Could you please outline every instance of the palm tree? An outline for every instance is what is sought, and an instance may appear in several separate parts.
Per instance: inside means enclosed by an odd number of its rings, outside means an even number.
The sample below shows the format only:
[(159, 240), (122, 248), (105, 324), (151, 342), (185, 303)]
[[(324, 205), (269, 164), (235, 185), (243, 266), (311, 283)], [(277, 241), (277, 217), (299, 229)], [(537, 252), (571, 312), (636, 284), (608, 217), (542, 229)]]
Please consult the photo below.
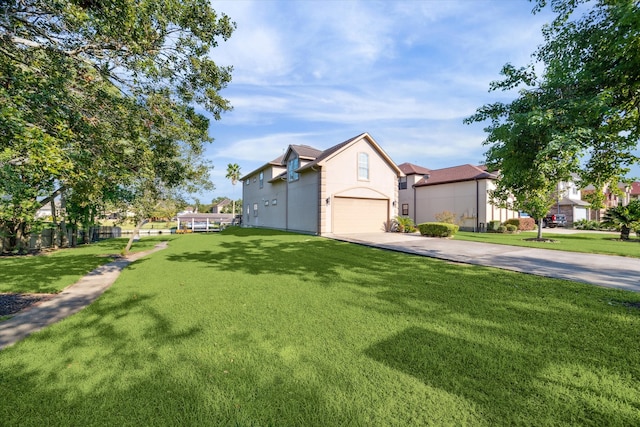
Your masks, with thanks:
[[(240, 166), (236, 163), (232, 164), (228, 163), (226, 178), (231, 180), (232, 185), (234, 186), (234, 196), (235, 198), (235, 186), (238, 181), (240, 177)], [(234, 198), (232, 207), (232, 214), (235, 219), (235, 200)]]
[(629, 234), (632, 229), (638, 229), (640, 226), (640, 200), (634, 200), (625, 206), (620, 205), (615, 207), (609, 208), (606, 212), (603, 219), (602, 225), (613, 227), (620, 230), (620, 240), (629, 240)]

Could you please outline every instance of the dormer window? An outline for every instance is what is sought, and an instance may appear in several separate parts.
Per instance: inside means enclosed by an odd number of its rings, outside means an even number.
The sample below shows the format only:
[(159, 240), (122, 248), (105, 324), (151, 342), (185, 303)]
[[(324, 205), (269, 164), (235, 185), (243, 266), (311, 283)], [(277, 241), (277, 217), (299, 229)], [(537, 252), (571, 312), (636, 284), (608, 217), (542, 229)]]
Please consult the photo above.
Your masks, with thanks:
[(289, 160), (287, 165), (288, 173), (288, 181), (295, 181), (299, 179), (299, 175), (296, 171), (299, 167), (299, 159), (298, 157), (294, 157)]

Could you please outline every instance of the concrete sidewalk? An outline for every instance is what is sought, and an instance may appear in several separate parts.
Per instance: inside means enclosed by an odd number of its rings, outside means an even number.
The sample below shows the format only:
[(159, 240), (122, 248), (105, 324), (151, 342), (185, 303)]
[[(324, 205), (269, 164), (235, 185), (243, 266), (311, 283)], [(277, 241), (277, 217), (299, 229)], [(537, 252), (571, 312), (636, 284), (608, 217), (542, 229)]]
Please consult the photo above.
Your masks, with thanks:
[(74, 284), (68, 287), (51, 299), (20, 312), (8, 320), (0, 323), (0, 350), (51, 324), (52, 324), (81, 310), (100, 296), (107, 288), (113, 284), (123, 269), (136, 260), (167, 247), (167, 241), (154, 246), (156, 248), (146, 251), (132, 254), (99, 267), (94, 270)]
[(416, 234), (390, 233), (364, 233), (326, 236), (335, 239), (385, 249), (457, 262), (487, 266), (548, 277), (564, 279), (607, 287), (640, 292), (640, 259), (627, 257), (579, 253), (473, 242), (450, 239), (429, 238)]

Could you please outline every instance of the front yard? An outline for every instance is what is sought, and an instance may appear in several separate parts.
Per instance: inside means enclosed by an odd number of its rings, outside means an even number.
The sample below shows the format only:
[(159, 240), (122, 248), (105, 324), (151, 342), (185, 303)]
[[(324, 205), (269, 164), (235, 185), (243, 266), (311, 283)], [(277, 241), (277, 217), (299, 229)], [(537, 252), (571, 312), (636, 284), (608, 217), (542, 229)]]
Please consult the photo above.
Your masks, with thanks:
[[(0, 352), (0, 420), (7, 425), (277, 425), (281, 426), (382, 425), (640, 425), (640, 294), (474, 266), (465, 266), (315, 237), (265, 230), (231, 228), (219, 234), (171, 236), (169, 247), (131, 265), (102, 297), (83, 311)], [(32, 282), (41, 290), (41, 276)], [(23, 280), (29, 284), (31, 273), (24, 273)]]
[(598, 232), (584, 232), (569, 233), (565, 231), (559, 231), (544, 229), (542, 238), (555, 240), (552, 242), (538, 242), (525, 240), (537, 236), (537, 231), (528, 231), (516, 233), (487, 233), (459, 232), (453, 237), (457, 240), (463, 240), (537, 248), (576, 252), (623, 256), (640, 258), (640, 240), (634, 236), (628, 241), (619, 240), (620, 233)]

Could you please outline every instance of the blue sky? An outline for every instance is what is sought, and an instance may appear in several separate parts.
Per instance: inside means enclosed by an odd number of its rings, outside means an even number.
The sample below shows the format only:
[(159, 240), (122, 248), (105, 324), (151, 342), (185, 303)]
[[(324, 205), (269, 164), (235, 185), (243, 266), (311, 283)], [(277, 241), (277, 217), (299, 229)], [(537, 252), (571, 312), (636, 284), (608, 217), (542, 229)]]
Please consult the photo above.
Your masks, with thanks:
[(500, 79), (499, 71), (504, 64), (527, 65), (535, 48), (542, 42), (541, 27), (553, 17), (549, 10), (537, 15), (530, 14), (533, 4), (525, 0), (413, 0), (409, 1), (335, 0), (224, 0), (212, 2), (214, 10), (228, 14), (238, 27), (231, 38), (214, 49), (211, 54), (218, 65), (233, 65), (233, 80), (222, 93), (235, 108), (210, 125), (210, 134), (215, 139), (205, 155), (215, 165), (212, 175), (217, 190), (197, 196), (205, 204), (217, 196), (241, 197), (241, 185), (232, 186), (225, 176), (228, 163), (238, 163), (244, 175), (280, 155), (289, 144), (305, 144), (322, 150), (367, 131), (397, 163), (409, 162), (433, 169), (469, 163), (478, 165), (483, 159), (485, 135), (481, 124), (465, 125), (461, 122), (483, 104), (499, 100), (508, 101), (515, 95), (488, 91), (490, 82)]

